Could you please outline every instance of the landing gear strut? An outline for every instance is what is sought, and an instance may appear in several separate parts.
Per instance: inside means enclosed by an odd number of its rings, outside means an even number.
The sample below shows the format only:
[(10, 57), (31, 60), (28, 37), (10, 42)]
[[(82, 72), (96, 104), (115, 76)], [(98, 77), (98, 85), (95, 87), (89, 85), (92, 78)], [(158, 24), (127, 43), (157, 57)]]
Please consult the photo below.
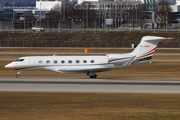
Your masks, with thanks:
[(19, 73), (20, 75), (21, 71), (18, 71), (16, 77), (17, 78), (18, 78), (20, 77)]

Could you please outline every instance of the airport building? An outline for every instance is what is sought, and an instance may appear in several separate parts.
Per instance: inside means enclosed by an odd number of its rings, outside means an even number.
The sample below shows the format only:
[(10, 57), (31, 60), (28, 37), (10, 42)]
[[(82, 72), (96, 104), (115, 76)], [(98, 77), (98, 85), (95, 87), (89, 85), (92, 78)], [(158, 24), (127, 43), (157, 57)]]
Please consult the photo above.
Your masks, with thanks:
[(61, 6), (62, 1), (60, 0), (36, 0), (36, 8), (45, 10), (49, 10), (49, 11), (56, 5), (58, 5), (60, 8)]
[[(58, 5), (60, 7), (64, 7), (61, 5), (63, 5), (61, 0), (36, 0), (36, 7), (4, 7), (4, 3), (6, 3), (2, 0), (0, 0), (0, 19), (3, 20), (17, 19), (21, 19), (24, 13), (31, 11), (38, 20), (40, 17), (40, 12), (41, 14), (41, 18), (44, 18), (46, 13), (52, 9), (55, 5)], [(75, 3), (75, 7), (77, 6), (81, 8), (86, 8), (88, 2), (89, 7), (92, 9), (103, 9), (120, 8), (125, 9), (136, 8), (138, 5), (145, 4), (148, 9), (152, 11), (159, 1), (160, 0), (78, 0), (76, 4)], [(171, 5), (173, 12), (176, 13), (177, 16), (180, 11), (180, 3), (175, 0), (168, 0)], [(63, 4), (66, 1), (64, 0)]]
[(39, 18), (41, 14), (41, 18), (44, 18), (46, 13), (50, 10), (44, 9), (46, 10), (42, 9), (41, 10), (34, 7), (4, 7), (3, 11), (1, 11), (2, 16), (1, 17), (0, 19), (3, 20), (23, 20), (23, 18), (24, 14), (31, 13), (33, 14), (35, 18), (39, 19)]
[(3, 10), (5, 1), (1, 0), (0, 1), (0, 10), (2, 11)]
[(86, 8), (87, 4), (89, 5), (89, 8), (94, 9), (116, 9), (114, 8), (118, 9), (122, 9), (120, 8), (125, 9), (136, 8), (137, 6), (143, 4), (141, 1), (88, 1), (90, 2), (84, 1), (85, 2), (81, 3), (80, 8)]
[(61, 6), (61, 1), (59, 0), (37, 0), (36, 3), (36, 7), (4, 7), (4, 3), (6, 3), (2, 0), (0, 0), (0, 20), (13, 20), (11, 19), (18, 20), (23, 20), (23, 17), (25, 13), (28, 14), (26, 13), (32, 12), (32, 14), (36, 17), (34, 18), (40, 19), (41, 16), (41, 19), (45, 18), (45, 14), (49, 12), (55, 5)]
[[(159, 1), (160, 0), (78, 0), (74, 7), (76, 8), (77, 7), (84, 9), (85, 8), (86, 9), (88, 4), (88, 8), (96, 10), (99, 10), (97, 14), (98, 14), (99, 19), (103, 20), (101, 21), (106, 21), (106, 19), (115, 19), (118, 21), (121, 19), (126, 20), (126, 17), (128, 20), (129, 13), (126, 14), (124, 11), (123, 15), (124, 13), (124, 17), (121, 17), (121, 11), (115, 13), (117, 14), (113, 16), (112, 14), (114, 9), (129, 10), (127, 9), (137, 8), (138, 6), (143, 4), (147, 6), (150, 11), (150, 13), (148, 10), (148, 16), (151, 16), (147, 18), (149, 23), (152, 23), (152, 11)], [(0, 0), (0, 21), (5, 20), (17, 20), (23, 21), (26, 15), (30, 14), (34, 16), (37, 22), (38, 21), (43, 20), (52, 8), (56, 5), (57, 5), (64, 10), (65, 6), (64, 7), (65, 0), (64, 1), (56, 0), (36, 0), (36, 7), (4, 7), (4, 1), (2, 0)], [(176, 18), (179, 22), (180, 20), (180, 3), (175, 1), (176, 0), (169, 0), (170, 3), (174, 13), (176, 14)], [(105, 24), (107, 22), (102, 22), (102, 24)], [(72, 1), (70, 0), (67, 2)], [(119, 14), (119, 16), (116, 15)]]
[[(105, 5), (109, 6), (113, 4), (126, 4), (123, 6), (127, 7), (132, 6), (132, 7), (136, 5), (143, 4), (147, 6), (145, 7), (149, 8), (147, 9), (153, 11), (155, 7), (158, 3), (161, 0), (78, 0), (78, 1), (76, 5), (76, 6), (79, 5), (83, 4), (88, 2), (89, 3), (93, 4), (94, 6), (93, 8), (98, 9), (103, 8), (101, 7)], [(172, 9), (173, 9), (173, 12), (177, 12), (178, 10), (178, 3), (177, 5), (176, 0), (168, 0), (170, 4)], [(107, 8), (107, 7), (103, 7), (105, 8)]]

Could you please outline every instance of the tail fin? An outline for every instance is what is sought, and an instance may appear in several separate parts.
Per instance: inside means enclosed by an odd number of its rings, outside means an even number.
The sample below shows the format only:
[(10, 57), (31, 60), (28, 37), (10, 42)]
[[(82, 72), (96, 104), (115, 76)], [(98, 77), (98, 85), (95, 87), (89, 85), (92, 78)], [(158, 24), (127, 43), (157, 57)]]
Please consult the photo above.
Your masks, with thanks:
[(151, 60), (152, 57), (154, 52), (155, 52), (158, 42), (165, 39), (172, 39), (170, 38), (161, 37), (153, 36), (146, 36), (142, 38), (140, 43), (139, 44), (134, 50), (132, 53), (134, 55), (136, 55), (136, 59), (139, 59), (141, 61)]

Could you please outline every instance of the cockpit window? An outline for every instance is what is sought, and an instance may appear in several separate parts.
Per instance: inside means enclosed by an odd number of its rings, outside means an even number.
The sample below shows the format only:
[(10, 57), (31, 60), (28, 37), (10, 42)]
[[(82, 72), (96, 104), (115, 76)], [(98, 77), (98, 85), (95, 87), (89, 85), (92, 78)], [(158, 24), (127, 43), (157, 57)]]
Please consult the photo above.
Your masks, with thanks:
[(18, 59), (14, 62), (20, 62), (24, 61), (24, 59)]
[(19, 59), (19, 61), (24, 61), (24, 59)]

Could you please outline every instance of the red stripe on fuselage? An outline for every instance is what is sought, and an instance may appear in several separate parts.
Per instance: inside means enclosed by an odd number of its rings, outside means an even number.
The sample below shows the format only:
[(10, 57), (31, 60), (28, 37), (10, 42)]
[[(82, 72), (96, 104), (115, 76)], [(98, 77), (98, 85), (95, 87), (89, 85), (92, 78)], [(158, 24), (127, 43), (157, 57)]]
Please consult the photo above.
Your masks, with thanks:
[(155, 48), (148, 52), (140, 56), (143, 56), (155, 50), (156, 50), (156, 46)]

